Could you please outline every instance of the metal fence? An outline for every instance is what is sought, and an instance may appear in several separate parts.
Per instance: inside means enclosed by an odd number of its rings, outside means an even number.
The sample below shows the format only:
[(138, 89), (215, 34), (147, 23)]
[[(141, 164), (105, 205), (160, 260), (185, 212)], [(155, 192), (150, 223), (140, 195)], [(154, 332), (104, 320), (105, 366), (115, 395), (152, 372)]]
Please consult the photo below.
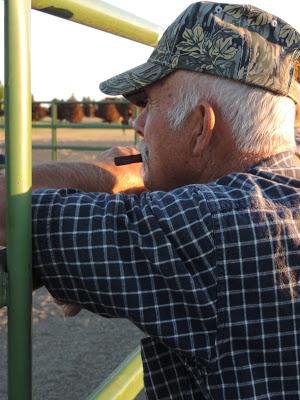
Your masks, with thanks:
[[(90, 105), (92, 104), (97, 105), (114, 104), (112, 105), (121, 104), (131, 104), (129, 101), (120, 99), (121, 100), (83, 101), (61, 101), (57, 100), (49, 101), (34, 101), (33, 104), (47, 104), (51, 105), (51, 115), (50, 122), (44, 121), (32, 122), (32, 128), (37, 129), (51, 129), (51, 137), (50, 144), (32, 144), (32, 149), (39, 150), (51, 150), (51, 160), (55, 161), (58, 160), (58, 151), (61, 150), (86, 151), (102, 151), (110, 148), (106, 146), (73, 145), (59, 144), (58, 141), (58, 133), (59, 129), (99, 129), (99, 136), (101, 133), (101, 129), (114, 129), (119, 130), (132, 129), (131, 125), (127, 123), (118, 123), (100, 122), (102, 121), (91, 123), (90, 122), (84, 123), (74, 123), (58, 120), (58, 104), (78, 104), (80, 105), (85, 104)], [(133, 131), (132, 143), (136, 144), (138, 139), (137, 134)], [(133, 118), (137, 115), (139, 111), (138, 107), (134, 106)], [(5, 128), (5, 123), (0, 123), (0, 129)], [(0, 144), (0, 148), (5, 148), (5, 144)], [(0, 163), (0, 168), (4, 166)]]
[[(31, 263), (31, 172), (32, 163), (31, 146), (31, 96), (30, 73), (30, 11), (31, 7), (57, 16), (153, 46), (158, 42), (161, 31), (159, 27), (99, 0), (31, 0), (5, 0), (5, 131), (6, 155), (6, 198), (7, 208), (6, 227), (7, 247), (5, 262), (3, 250), (1, 252), (0, 267), (0, 306), (6, 305), (8, 310), (8, 400), (30, 400), (32, 396), (31, 356), (32, 352), (31, 337), (32, 276)], [(140, 391), (142, 383), (141, 361), (139, 353), (126, 361), (126, 366), (117, 372), (117, 376), (90, 396), (88, 400), (105, 399), (131, 399)]]

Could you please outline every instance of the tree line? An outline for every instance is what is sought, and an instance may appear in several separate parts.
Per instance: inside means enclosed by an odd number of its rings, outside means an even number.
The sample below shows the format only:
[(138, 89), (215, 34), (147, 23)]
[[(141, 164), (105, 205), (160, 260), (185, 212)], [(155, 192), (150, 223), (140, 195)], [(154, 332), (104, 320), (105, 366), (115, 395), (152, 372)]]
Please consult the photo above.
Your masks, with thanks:
[[(84, 117), (94, 117), (99, 118), (106, 122), (115, 123), (128, 124), (134, 113), (134, 104), (120, 103), (118, 101), (126, 99), (114, 98), (108, 98), (104, 99), (109, 103), (96, 103), (88, 97), (84, 97), (81, 103), (76, 100), (74, 96), (72, 96), (66, 101), (55, 99), (57, 110), (57, 119), (61, 121), (65, 120), (72, 123), (80, 123)], [(52, 104), (48, 107), (43, 106), (41, 103), (32, 101), (32, 121), (40, 121), (48, 116), (52, 117)]]
[[(126, 103), (119, 103), (116, 101), (126, 100), (121, 98), (109, 98), (103, 99), (109, 103), (96, 103), (88, 97), (82, 97), (82, 103), (78, 102), (73, 94), (67, 101), (63, 100), (53, 99), (53, 102), (56, 102), (57, 112), (57, 120), (61, 121), (65, 120), (71, 123), (81, 123), (84, 117), (94, 117), (99, 118), (105, 122), (114, 123), (128, 124), (134, 113), (134, 105)], [(52, 117), (52, 105), (48, 106), (43, 105), (41, 102), (36, 102), (32, 95), (32, 121), (40, 121), (47, 117)], [(4, 86), (0, 80), (0, 116), (4, 116)]]

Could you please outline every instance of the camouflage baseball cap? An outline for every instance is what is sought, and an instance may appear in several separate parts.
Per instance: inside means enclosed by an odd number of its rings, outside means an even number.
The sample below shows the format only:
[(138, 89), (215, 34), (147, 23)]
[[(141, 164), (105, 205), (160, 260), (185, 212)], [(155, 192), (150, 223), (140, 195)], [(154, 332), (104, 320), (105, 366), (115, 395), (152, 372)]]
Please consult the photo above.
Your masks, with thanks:
[(145, 87), (165, 77), (174, 71), (180, 69), (201, 72), (238, 81), (245, 84), (257, 86), (275, 93), (292, 98), (296, 103), (300, 103), (300, 34), (291, 26), (278, 17), (250, 5), (237, 5), (209, 2), (197, 2), (189, 6), (166, 30), (147, 62), (139, 66), (101, 83), (100, 88), (103, 92), (112, 95), (122, 94), (126, 97), (130, 97), (139, 92)]

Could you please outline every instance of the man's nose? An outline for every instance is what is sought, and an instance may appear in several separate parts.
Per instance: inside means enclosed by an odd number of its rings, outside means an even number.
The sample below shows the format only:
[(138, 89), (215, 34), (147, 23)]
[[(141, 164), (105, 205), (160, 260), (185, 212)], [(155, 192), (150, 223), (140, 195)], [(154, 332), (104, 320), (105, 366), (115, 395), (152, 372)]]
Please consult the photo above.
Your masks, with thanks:
[(142, 120), (143, 122), (143, 118), (142, 116), (143, 112), (141, 112), (132, 122), (132, 126), (136, 133), (137, 133), (142, 137), (144, 137), (143, 128), (144, 124), (143, 126)]

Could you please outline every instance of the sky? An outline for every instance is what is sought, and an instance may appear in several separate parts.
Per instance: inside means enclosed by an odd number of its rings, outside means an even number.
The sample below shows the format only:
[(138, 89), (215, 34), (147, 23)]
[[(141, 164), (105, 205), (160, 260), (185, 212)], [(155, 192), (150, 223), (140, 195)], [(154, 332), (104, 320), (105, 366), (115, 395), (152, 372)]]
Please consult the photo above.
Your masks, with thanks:
[[(100, 82), (113, 76), (145, 62), (153, 51), (151, 47), (110, 34), (37, 11), (32, 10), (31, 15), (31, 80), (32, 90), (35, 100), (51, 100), (55, 98), (67, 100), (72, 94), (79, 100), (84, 96), (88, 96), (93, 100), (102, 100), (105, 96), (98, 88)], [(165, 29), (192, 1), (186, 0), (107, 0), (106, 2), (123, 9), (160, 26)], [(280, 17), (300, 31), (300, 0), (294, 0), (247, 0), (245, 4), (251, 4), (270, 12)], [(4, 22), (3, 15), (4, 1), (0, 1), (0, 49), (2, 56), (0, 66), (0, 80), (4, 82), (4, 45), (3, 40)], [(242, 4), (242, 1), (230, 0), (230, 3)]]

